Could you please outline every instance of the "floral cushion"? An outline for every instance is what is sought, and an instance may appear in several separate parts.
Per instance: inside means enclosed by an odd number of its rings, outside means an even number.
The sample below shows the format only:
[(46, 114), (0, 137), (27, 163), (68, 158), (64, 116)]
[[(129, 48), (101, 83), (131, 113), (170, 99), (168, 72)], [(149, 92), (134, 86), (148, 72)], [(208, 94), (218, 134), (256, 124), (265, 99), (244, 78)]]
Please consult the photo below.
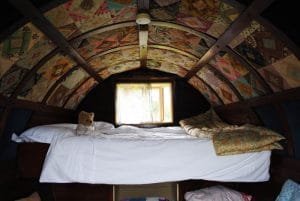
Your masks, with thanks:
[(284, 183), (284, 184), (282, 188), (280, 193), (276, 199), (276, 201), (300, 201), (300, 185), (293, 181), (289, 179)]
[(228, 128), (230, 127), (223, 128), (218, 134), (213, 136), (213, 142), (215, 150), (217, 155), (224, 155), (244, 153), (275, 149), (282, 149), (281, 145), (276, 142), (285, 138), (277, 133), (273, 131), (266, 128), (254, 126), (249, 124), (244, 126)]
[(202, 114), (185, 119), (184, 119), (178, 122), (184, 130), (190, 135), (202, 138), (212, 138), (213, 135), (219, 132), (222, 128), (230, 126), (229, 124), (223, 122), (220, 118), (214, 111), (215, 110), (211, 109), (206, 112)]

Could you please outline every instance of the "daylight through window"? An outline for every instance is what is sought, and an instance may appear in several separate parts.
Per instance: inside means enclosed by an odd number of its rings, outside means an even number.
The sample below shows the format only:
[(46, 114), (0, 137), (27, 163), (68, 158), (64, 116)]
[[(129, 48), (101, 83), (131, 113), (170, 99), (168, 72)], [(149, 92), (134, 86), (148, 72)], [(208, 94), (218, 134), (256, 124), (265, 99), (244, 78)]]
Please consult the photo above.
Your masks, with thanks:
[(170, 123), (173, 121), (172, 100), (172, 83), (118, 83), (116, 86), (116, 124), (136, 124), (159, 123)]

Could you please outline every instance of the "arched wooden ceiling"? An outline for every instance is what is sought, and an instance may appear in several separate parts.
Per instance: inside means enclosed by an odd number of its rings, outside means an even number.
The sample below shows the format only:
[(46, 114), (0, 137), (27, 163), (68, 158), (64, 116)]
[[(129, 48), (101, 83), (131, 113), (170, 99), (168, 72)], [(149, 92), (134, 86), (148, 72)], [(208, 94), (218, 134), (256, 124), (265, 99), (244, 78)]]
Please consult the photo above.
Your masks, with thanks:
[[(146, 67), (176, 74), (184, 78), (204, 95), (213, 106), (222, 105), (271, 94), (300, 86), (300, 72), (299, 49), (283, 33), (275, 34), (279, 31), (260, 15), (274, 0), (254, 0), (249, 6), (245, 7), (233, 0), (152, 0), (141, 0), (137, 1), (129, 0), (69, 0), (43, 13), (28, 0), (10, 0), (11, 4), (30, 20), (1, 42), (0, 69), (0, 94), (8, 100), (26, 100), (69, 109), (75, 109), (80, 102), (95, 85), (99, 84), (110, 75), (142, 67)], [(135, 20), (137, 12), (146, 12), (151, 15), (151, 24), (142, 26), (136, 24)]]

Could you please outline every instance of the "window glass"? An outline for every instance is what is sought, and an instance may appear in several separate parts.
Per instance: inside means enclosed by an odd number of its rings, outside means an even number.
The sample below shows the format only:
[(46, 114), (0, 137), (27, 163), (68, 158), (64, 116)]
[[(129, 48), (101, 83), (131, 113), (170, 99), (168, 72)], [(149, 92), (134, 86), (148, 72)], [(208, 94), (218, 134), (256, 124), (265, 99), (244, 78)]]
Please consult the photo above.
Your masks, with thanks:
[(172, 83), (118, 83), (116, 86), (116, 124), (134, 124), (157, 123), (170, 123), (173, 121), (172, 106)]

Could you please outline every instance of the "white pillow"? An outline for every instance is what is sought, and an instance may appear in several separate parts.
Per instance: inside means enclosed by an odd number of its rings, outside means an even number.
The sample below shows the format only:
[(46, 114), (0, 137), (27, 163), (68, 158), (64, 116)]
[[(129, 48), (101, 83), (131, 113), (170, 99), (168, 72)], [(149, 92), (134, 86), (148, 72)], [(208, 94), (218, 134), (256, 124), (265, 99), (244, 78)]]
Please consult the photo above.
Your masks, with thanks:
[(110, 130), (115, 128), (115, 127), (112, 123), (101, 121), (94, 121), (94, 124), (95, 130)]
[(43, 126), (47, 126), (62, 127), (67, 128), (76, 129), (77, 125), (78, 124), (68, 123), (56, 123), (58, 124), (53, 124), (45, 125)]
[(75, 129), (66, 127), (51, 125), (41, 125), (43, 126), (38, 126), (28, 129), (22, 133), (19, 137), (19, 138), (25, 142), (36, 142), (47, 143), (51, 143), (53, 139), (55, 139), (58, 137), (66, 136), (70, 136), (75, 135)]

